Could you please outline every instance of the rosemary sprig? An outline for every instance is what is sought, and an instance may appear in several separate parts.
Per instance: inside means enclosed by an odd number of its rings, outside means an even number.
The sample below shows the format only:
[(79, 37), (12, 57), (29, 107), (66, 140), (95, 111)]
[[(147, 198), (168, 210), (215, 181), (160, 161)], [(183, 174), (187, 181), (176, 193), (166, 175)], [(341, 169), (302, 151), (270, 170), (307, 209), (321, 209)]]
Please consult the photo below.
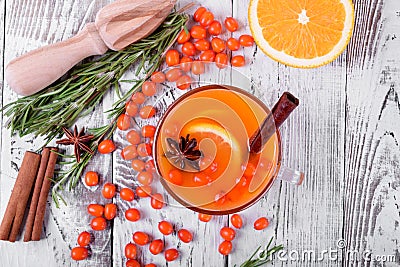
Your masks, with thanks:
[[(261, 266), (270, 262), (272, 258), (272, 255), (281, 250), (284, 248), (283, 245), (280, 245), (271, 247), (272, 241), (273, 241), (273, 237), (272, 237), (266, 247), (261, 251), (260, 252), (261, 246), (259, 246), (256, 250), (250, 257), (250, 258), (240, 265), (240, 267), (256, 267)], [(238, 266), (235, 263), (234, 267)], [(257, 255), (256, 259), (254, 257)]]
[[(84, 169), (87, 165), (94, 155), (84, 152), (79, 163), (78, 163), (73, 155), (69, 155), (59, 154), (64, 160), (58, 163), (61, 165), (68, 166), (69, 168), (65, 170), (61, 170), (57, 172), (57, 175), (54, 181), (54, 185), (52, 189), (52, 197), (55, 203), (56, 207), (59, 207), (59, 199), (66, 205), (66, 203), (60, 194), (59, 191), (64, 189), (65, 186), (68, 182), (68, 189), (70, 190), (74, 188), (77, 184), (81, 176)], [(104, 139), (109, 139), (112, 135), (116, 128), (116, 123), (114, 122), (110, 124), (102, 127), (92, 129), (88, 130), (94, 135), (93, 141), (91, 143), (90, 147), (93, 151), (97, 151), (97, 148), (100, 142)], [(69, 161), (68, 159), (73, 159)]]
[[(70, 128), (78, 118), (88, 115), (97, 105), (108, 90), (113, 86), (119, 98), (113, 105), (113, 109), (108, 111), (111, 123), (102, 127), (89, 130), (95, 136), (89, 147), (96, 152), (98, 145), (104, 138), (110, 138), (116, 128), (116, 120), (124, 111), (126, 102), (134, 92), (138, 91), (149, 75), (159, 68), (162, 62), (163, 54), (174, 42), (177, 36), (188, 20), (188, 16), (178, 11), (169, 15), (156, 31), (147, 37), (121, 51), (109, 51), (103, 56), (95, 60), (77, 66), (72, 69), (67, 79), (57, 82), (53, 85), (31, 96), (23, 97), (5, 106), (2, 110), (9, 119), (5, 126), (11, 129), (12, 134), (18, 134), (22, 136), (32, 134), (37, 137), (43, 136), (47, 144), (53, 139), (62, 135), (62, 127)], [(72, 156), (59, 154), (64, 158), (60, 165), (66, 165), (69, 169), (59, 171), (54, 181), (54, 186), (52, 190), (52, 196), (58, 208), (60, 199), (65, 203), (58, 191), (68, 188), (70, 190), (75, 187), (83, 171), (93, 156), (88, 153), (84, 153), (79, 164)], [(122, 76), (132, 64), (137, 64), (136, 75), (142, 77), (129, 82), (133, 84), (130, 90), (122, 95), (119, 89), (119, 83)]]
[[(167, 48), (171, 46), (177, 35), (188, 20), (187, 14), (173, 13), (168, 16), (164, 22), (154, 33), (121, 51), (109, 51), (103, 56), (96, 60), (79, 65), (73, 68), (68, 78), (53, 85), (31, 96), (23, 97), (5, 106), (3, 110), (9, 119), (6, 123), (6, 127), (11, 129), (12, 134), (18, 133), (20, 137), (31, 134), (44, 137), (46, 144), (55, 138), (61, 136), (63, 126), (68, 128), (72, 126), (77, 119), (90, 113), (102, 99), (104, 95), (112, 85), (119, 94), (119, 81), (130, 66), (137, 63), (136, 75), (144, 74), (146, 76), (150, 74), (160, 66), (163, 54)], [(121, 114), (125, 103), (132, 93), (138, 90), (145, 79), (138, 79), (128, 92), (118, 99), (109, 113), (109, 117), (113, 119), (117, 114)]]

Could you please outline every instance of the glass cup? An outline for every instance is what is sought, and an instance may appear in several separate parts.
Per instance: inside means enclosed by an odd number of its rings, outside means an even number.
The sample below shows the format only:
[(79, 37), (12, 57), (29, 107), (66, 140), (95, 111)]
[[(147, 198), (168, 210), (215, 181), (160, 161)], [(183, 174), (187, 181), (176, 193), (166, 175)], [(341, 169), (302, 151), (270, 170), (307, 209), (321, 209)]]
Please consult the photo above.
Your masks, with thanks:
[[(179, 90), (173, 85), (164, 84), (164, 88), (171, 88), (158, 97), (159, 110), (166, 109), (158, 123), (157, 129), (154, 137), (153, 152), (155, 167), (160, 177), (160, 182), (168, 193), (183, 206), (201, 213), (218, 215), (235, 213), (248, 207), (257, 202), (269, 189), (275, 180), (283, 180), (299, 186), (304, 178), (304, 173), (281, 166), (282, 150), (280, 133), (273, 121), (269, 123), (274, 132), (259, 154), (253, 154), (249, 152), (249, 139), (271, 112), (265, 104), (252, 94), (248, 92), (252, 85), (246, 77), (238, 72), (229, 68), (219, 69), (212, 63), (204, 63), (207, 71), (204, 75), (199, 76), (189, 75), (182, 72), (181, 75), (188, 75), (191, 89), (184, 91)], [(171, 93), (178, 94), (178, 99), (171, 100)], [(171, 68), (164, 71), (167, 75)], [(174, 68), (183, 69), (182, 65)]]

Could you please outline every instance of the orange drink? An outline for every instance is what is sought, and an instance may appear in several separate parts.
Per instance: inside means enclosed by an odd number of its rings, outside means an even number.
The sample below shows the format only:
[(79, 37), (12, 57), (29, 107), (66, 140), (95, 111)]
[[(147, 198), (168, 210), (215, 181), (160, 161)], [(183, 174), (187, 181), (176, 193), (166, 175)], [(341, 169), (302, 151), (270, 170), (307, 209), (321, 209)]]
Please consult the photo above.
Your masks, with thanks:
[(162, 184), (166, 189), (179, 203), (193, 210), (209, 214), (227, 214), (239, 211), (253, 204), (267, 191), (279, 170), (281, 153), (279, 131), (275, 132), (259, 154), (249, 154), (249, 139), (268, 115), (270, 111), (263, 103), (252, 95), (240, 89), (228, 86), (210, 85), (192, 90), (181, 97), (170, 106), (160, 121), (155, 137), (154, 151), (156, 168), (160, 175)]

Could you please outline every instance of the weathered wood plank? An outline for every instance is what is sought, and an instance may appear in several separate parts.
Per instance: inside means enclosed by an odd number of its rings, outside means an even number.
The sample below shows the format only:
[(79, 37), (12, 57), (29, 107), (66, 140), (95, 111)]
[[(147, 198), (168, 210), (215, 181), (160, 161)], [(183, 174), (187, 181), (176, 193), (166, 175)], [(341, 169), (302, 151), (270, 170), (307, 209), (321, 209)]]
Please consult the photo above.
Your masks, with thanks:
[[(347, 251), (370, 252), (372, 257), (381, 255), (388, 256), (396, 256), (396, 262), (376, 262), (361, 258), (356, 264), (360, 266), (396, 266), (400, 265), (399, 250), (399, 234), (398, 223), (400, 219), (399, 206), (399, 197), (400, 193), (399, 182), (399, 162), (400, 148), (398, 143), (400, 132), (399, 116), (400, 112), (399, 105), (400, 64), (399, 55), (400, 17), (396, 12), (400, 10), (400, 3), (396, 1), (356, 1), (358, 8), (356, 14), (360, 19), (356, 25), (356, 30), (350, 46), (349, 60), (351, 65), (347, 72), (347, 97), (345, 157), (345, 171), (346, 175), (344, 213), (344, 237), (347, 241)], [(349, 260), (345, 266), (356, 266)]]
[[(5, 59), (6, 63), (15, 57), (25, 52), (47, 44), (66, 39), (76, 33), (86, 23), (93, 20), (98, 9), (107, 3), (107, 1), (8, 1), (6, 7), (7, 13), (6, 20)], [(44, 236), (41, 241), (24, 244), (20, 242), (13, 244), (2, 242), (0, 252), (0, 265), (5, 266), (64, 266), (77, 265), (70, 259), (70, 249), (77, 245), (76, 240), (79, 232), (90, 229), (89, 225), (90, 219), (87, 214), (86, 209), (87, 204), (98, 201), (102, 201), (99, 193), (100, 189), (90, 190), (80, 184), (73, 192), (62, 194), (69, 206), (62, 206), (59, 210), (55, 207), (50, 198), (45, 217)], [(0, 183), (1, 187), (0, 218), (3, 215), (22, 157), (25, 151), (39, 149), (41, 141), (34, 141), (32, 136), (26, 138), (10, 137), (10, 131), (3, 129), (2, 138), (3, 143), (2, 150), (3, 159), (1, 165), (2, 174)], [(111, 230), (100, 233), (94, 233), (96, 240), (92, 246), (93, 256), (82, 265), (101, 266), (109, 266), (112, 260), (110, 236)], [(103, 110), (109, 109), (111, 100), (109, 95), (92, 115), (77, 122), (77, 126), (86, 126), (93, 127), (103, 125), (104, 120)], [(111, 178), (110, 157), (96, 157), (88, 168), (96, 170), (101, 174), (102, 182)], [(3, 92), (4, 98), (4, 103), (9, 103), (18, 97), (6, 85)]]

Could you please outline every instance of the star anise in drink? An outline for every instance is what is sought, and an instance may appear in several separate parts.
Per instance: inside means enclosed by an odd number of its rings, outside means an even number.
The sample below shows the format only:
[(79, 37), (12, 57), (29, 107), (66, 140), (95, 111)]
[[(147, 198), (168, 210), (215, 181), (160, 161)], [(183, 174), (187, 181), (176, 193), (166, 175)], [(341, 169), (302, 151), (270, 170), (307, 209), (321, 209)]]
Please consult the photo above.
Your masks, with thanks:
[(181, 168), (181, 169), (185, 169), (187, 165), (191, 166), (194, 170), (200, 171), (200, 160), (203, 155), (201, 151), (197, 149), (197, 140), (194, 138), (190, 138), (189, 133), (186, 138), (181, 136), (178, 144), (178, 141), (172, 138), (167, 138), (168, 149), (165, 154), (168, 159), (170, 159), (173, 164)]
[(72, 132), (68, 129), (64, 127), (62, 128), (67, 138), (65, 139), (60, 140), (56, 142), (57, 144), (66, 145), (73, 145), (74, 147), (74, 152), (76, 159), (76, 160), (79, 164), (82, 151), (85, 151), (93, 156), (94, 152), (88, 145), (88, 143), (95, 137), (92, 135), (85, 135), (84, 133), (84, 129), (83, 127), (79, 133), (76, 125), (73, 132)]

